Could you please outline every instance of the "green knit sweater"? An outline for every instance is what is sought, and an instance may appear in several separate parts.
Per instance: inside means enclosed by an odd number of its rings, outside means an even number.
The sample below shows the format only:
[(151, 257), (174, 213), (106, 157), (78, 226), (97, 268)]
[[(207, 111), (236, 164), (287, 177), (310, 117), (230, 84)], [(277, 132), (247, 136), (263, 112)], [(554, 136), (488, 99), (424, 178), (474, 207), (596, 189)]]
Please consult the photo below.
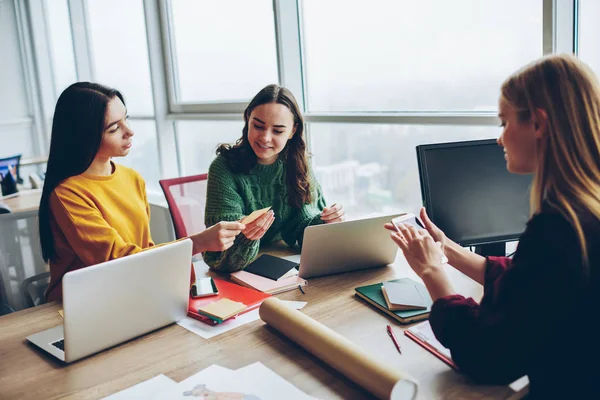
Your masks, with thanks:
[(323, 223), (319, 216), (326, 205), (320, 186), (311, 174), (311, 188), (313, 195), (312, 204), (306, 204), (301, 208), (292, 207), (286, 201), (288, 190), (285, 179), (286, 173), (284, 160), (279, 159), (271, 165), (256, 164), (248, 174), (236, 174), (230, 169), (228, 161), (220, 154), (211, 164), (208, 175), (207, 198), (205, 213), (205, 225), (209, 227), (221, 221), (233, 221), (238, 220), (256, 210), (271, 206), (275, 217), (273, 224), (260, 240), (249, 240), (242, 234), (238, 235), (232, 247), (222, 252), (205, 252), (203, 256), (206, 263), (214, 270), (230, 272), (245, 268), (257, 255), (261, 243), (269, 243), (283, 239), (288, 245), (293, 246), (297, 243), (301, 246), (305, 227)]

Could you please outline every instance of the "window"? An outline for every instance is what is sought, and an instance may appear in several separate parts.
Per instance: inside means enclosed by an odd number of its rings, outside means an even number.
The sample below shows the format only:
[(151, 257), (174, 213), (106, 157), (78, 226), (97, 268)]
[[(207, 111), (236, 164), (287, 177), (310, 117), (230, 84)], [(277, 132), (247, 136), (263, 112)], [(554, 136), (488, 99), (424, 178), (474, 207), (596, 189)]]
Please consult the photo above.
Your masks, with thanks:
[(0, 26), (2, 30), (0, 37), (0, 52), (2, 60), (0, 64), (0, 119), (0, 157), (6, 157), (18, 154), (28, 157), (35, 154), (32, 130), (32, 122), (28, 103), (24, 67), (21, 60), (18, 31), (15, 16), (14, 2), (6, 1), (0, 3)]
[(154, 121), (129, 119), (130, 126), (134, 132), (133, 141), (133, 145), (128, 155), (122, 158), (115, 158), (114, 161), (134, 169), (140, 173), (146, 182), (146, 188), (153, 190), (160, 190), (159, 184), (160, 174), (158, 148), (156, 138), (156, 127)]
[(328, 204), (343, 203), (349, 218), (359, 217), (370, 213), (417, 212), (422, 205), (416, 150), (416, 146), (422, 144), (482, 139), (497, 138), (501, 133), (500, 128), (492, 127), (421, 125), (374, 125), (313, 123), (309, 125), (310, 131), (310, 147), (313, 154), (312, 164), (317, 178), (322, 188)]
[(50, 48), (50, 54), (52, 62), (52, 69), (54, 80), (54, 89), (56, 100), (62, 92), (66, 88), (77, 81), (77, 77), (73, 49), (73, 41), (70, 27), (69, 12), (67, 0), (45, 0), (44, 5), (47, 21), (47, 26)]
[(183, 121), (177, 122), (176, 126), (178, 142), (178, 149), (182, 167), (182, 175), (193, 175), (207, 172), (210, 165), (216, 156), (215, 152), (218, 145), (222, 143), (228, 143), (233, 144), (237, 139), (241, 137), (244, 123), (241, 119), (240, 121)]
[(133, 116), (149, 116), (154, 114), (147, 46), (145, 20), (142, 0), (87, 0), (87, 16), (89, 21), (90, 41), (90, 48), (92, 55), (94, 78), (97, 82), (117, 89), (124, 95), (129, 114)]
[(600, 74), (600, 27), (597, 22), (600, 17), (600, 2), (592, 0), (580, 0), (579, 27), (579, 57), (590, 66), (598, 76)]
[(196, 103), (246, 101), (253, 97), (261, 88), (269, 84), (278, 82), (278, 78), (273, 7), (271, 0), (225, 0), (217, 1), (173, 0), (169, 2), (171, 6), (170, 40), (172, 48), (176, 103)]
[(308, 109), (316, 112), (347, 111), (493, 111), (497, 109), (498, 87), (511, 72), (543, 54), (543, 0), (517, 0), (495, 1), (465, 0), (458, 1), (436, 0), (379, 0), (367, 1), (331, 0), (327, 1), (304, 0), (302, 4), (303, 48), (308, 94)]

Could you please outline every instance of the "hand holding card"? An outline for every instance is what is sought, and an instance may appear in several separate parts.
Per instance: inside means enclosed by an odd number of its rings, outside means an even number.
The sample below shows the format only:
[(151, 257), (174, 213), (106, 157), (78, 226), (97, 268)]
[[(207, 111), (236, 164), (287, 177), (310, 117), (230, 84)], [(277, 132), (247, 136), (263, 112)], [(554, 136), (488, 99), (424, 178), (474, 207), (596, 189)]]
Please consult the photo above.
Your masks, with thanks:
[(247, 216), (245, 217), (240, 221), (242, 224), (246, 224), (246, 225), (251, 223), (263, 215), (271, 209), (271, 207), (267, 207), (262, 209), (253, 212)]

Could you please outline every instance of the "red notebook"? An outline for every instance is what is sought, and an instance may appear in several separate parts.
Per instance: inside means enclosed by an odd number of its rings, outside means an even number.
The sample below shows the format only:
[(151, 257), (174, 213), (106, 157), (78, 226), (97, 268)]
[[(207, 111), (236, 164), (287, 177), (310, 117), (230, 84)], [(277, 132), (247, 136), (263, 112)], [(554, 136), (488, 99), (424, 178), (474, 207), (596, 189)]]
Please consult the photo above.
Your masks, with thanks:
[(194, 299), (190, 297), (188, 311), (188, 316), (203, 322), (213, 325), (214, 321), (207, 317), (197, 312), (199, 308), (224, 298), (245, 304), (248, 308), (239, 314), (240, 315), (253, 310), (259, 307), (265, 299), (272, 295), (264, 293), (248, 288), (220, 279), (213, 279), (218, 289), (218, 295)]
[(424, 322), (413, 326), (404, 331), (405, 335), (407, 336), (423, 347), (455, 370), (458, 370), (451, 357), (450, 351), (441, 344), (436, 338), (431, 328), (429, 321)]

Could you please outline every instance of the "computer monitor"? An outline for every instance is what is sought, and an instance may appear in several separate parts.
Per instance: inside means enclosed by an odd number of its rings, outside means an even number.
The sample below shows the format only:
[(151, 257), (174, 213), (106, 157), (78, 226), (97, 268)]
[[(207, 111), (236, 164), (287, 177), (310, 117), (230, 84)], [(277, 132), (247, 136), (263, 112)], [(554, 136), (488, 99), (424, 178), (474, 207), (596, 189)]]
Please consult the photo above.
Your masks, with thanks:
[(21, 154), (13, 156), (4, 158), (0, 158), (0, 175), (4, 176), (8, 173), (9, 167), (16, 167), (17, 176), (15, 180), (18, 181), (20, 180), (20, 173), (19, 169), (20, 169), (19, 165), (20, 165)]
[(519, 175), (508, 172), (502, 148), (492, 139), (416, 146), (423, 203), (430, 218), (449, 238), (463, 246), (475, 246), (477, 253), (484, 255), (505, 255), (505, 243), (519, 238), (529, 217), (529, 196), (532, 179), (532, 175)]

